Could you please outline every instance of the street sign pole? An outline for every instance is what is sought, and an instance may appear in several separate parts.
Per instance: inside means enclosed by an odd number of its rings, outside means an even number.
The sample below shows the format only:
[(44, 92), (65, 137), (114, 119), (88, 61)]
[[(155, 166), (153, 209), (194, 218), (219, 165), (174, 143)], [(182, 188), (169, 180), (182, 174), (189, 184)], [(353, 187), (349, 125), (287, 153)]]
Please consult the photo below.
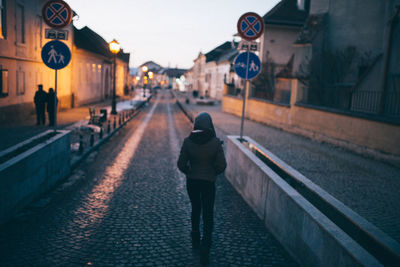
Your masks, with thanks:
[(242, 99), (243, 97), (242, 114), (241, 122), (240, 135), (240, 140), (242, 143), (243, 139), (243, 135), (244, 123), (245, 109), (246, 97), (247, 85), (247, 81), (245, 81), (243, 93)]
[(57, 69), (55, 69), (55, 92), (54, 107), (55, 107), (54, 114), (54, 132), (56, 132), (57, 128)]
[[(247, 81), (248, 73), (248, 66), (246, 69), (246, 77), (244, 85), (243, 95), (242, 96), (243, 100), (242, 111), (241, 125), (240, 132), (240, 140), (242, 143), (243, 139), (244, 120), (245, 118), (245, 108), (246, 100), (247, 90), (249, 90), (248, 79)], [(250, 59), (249, 46), (247, 49), (247, 67), (249, 64), (249, 57)]]
[[(54, 122), (54, 130), (56, 133), (57, 127), (57, 71), (67, 66), (71, 59), (71, 53), (67, 45), (59, 41), (50, 41), (42, 48), (41, 55), (43, 62), (50, 68), (54, 69), (55, 73), (54, 112), (53, 116)], [(42, 8), (42, 17), (47, 25), (53, 28), (62, 28), (70, 24), (73, 14), (72, 10), (67, 3), (62, 0), (48, 0)], [(68, 40), (68, 30), (45, 29), (45, 35), (46, 39), (55, 39)]]
[(244, 124), (247, 90), (250, 90), (250, 84), (249, 80), (255, 78), (259, 73), (261, 69), (261, 63), (257, 55), (249, 51), (252, 50), (258, 51), (258, 47), (259, 47), (257, 43), (252, 44), (251, 42), (259, 38), (263, 34), (264, 30), (264, 22), (262, 18), (257, 14), (253, 12), (249, 12), (242, 15), (239, 19), (237, 25), (238, 33), (243, 39), (240, 46), (239, 50), (245, 46), (246, 52), (239, 54), (236, 58), (234, 63), (235, 67), (235, 71), (238, 76), (242, 78), (245, 82), (243, 89), (243, 98), (242, 113), (240, 133), (240, 142), (244, 142), (243, 135)]
[(55, 89), (54, 96), (55, 94), (54, 104), (54, 108), (55, 108), (53, 116), (54, 122), (54, 132), (57, 128), (57, 79), (58, 69), (62, 69), (68, 65), (71, 59), (71, 53), (67, 45), (60, 41), (50, 41), (43, 46), (41, 53), (42, 59), (46, 66), (50, 68), (55, 70)]

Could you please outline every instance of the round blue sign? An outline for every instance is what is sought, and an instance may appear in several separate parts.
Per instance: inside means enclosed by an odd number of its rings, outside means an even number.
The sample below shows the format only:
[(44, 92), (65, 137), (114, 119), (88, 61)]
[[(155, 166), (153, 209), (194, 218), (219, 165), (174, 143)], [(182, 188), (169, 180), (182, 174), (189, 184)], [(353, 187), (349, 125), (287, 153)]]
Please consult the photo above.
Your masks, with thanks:
[(56, 70), (61, 69), (67, 66), (69, 63), (71, 59), (71, 54), (70, 50), (67, 45), (60, 41), (55, 40), (49, 42), (44, 45), (41, 52), (41, 56), (43, 61), (48, 67)]
[(239, 54), (236, 58), (234, 62), (234, 69), (237, 75), (241, 78), (247, 80), (253, 79), (254, 78), (260, 73), (261, 69), (261, 63), (259, 57), (255, 54), (251, 52), (244, 52)]

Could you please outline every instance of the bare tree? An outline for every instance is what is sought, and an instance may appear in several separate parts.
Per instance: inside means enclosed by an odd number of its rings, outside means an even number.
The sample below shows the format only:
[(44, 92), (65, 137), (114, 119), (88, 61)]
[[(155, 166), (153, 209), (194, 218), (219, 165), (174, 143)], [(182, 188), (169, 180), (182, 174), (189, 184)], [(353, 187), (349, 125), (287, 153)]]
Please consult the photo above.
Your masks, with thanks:
[(347, 103), (347, 100), (342, 98), (347, 98), (350, 93), (345, 91), (352, 87), (348, 84), (353, 84), (368, 67), (372, 61), (371, 53), (367, 52), (367, 53), (360, 54), (355, 47), (348, 47), (345, 49), (332, 52), (327, 50), (318, 53), (314, 53), (312, 58), (307, 60), (301, 64), (297, 75), (299, 79), (308, 89), (308, 99), (305, 100), (311, 104), (336, 107), (341, 107)]
[(276, 72), (276, 63), (269, 57), (268, 57), (266, 62), (262, 64), (262, 69), (260, 74), (252, 81), (253, 89), (253, 96), (263, 98), (270, 100), (273, 100), (275, 88), (276, 78), (275, 76)]

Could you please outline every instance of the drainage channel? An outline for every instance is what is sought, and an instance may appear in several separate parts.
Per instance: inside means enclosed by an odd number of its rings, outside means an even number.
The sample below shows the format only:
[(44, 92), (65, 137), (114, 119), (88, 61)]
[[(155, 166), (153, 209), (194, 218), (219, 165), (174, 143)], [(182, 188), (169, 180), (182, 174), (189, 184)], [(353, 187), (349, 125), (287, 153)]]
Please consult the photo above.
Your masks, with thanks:
[(322, 196), (316, 192), (312, 190), (292, 173), (261, 150), (254, 145), (243, 139), (237, 138), (240, 142), (248, 147), (250, 151), (254, 154), (270, 168), (283, 179), (293, 188), (313, 205), (360, 245), (381, 262), (385, 265), (392, 265), (400, 262), (400, 256), (378, 238), (358, 224), (350, 218)]

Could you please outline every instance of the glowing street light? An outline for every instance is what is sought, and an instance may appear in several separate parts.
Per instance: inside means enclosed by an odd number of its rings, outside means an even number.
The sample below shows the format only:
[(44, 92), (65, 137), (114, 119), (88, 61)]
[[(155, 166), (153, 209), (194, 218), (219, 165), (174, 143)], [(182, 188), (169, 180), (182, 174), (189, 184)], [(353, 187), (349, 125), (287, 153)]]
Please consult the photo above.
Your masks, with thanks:
[(116, 55), (119, 53), (120, 49), (120, 45), (115, 39), (109, 43), (109, 48), (112, 53), (113, 53), (114, 57), (113, 79), (113, 92), (112, 103), (112, 107), (111, 114), (117, 114), (116, 107)]
[(143, 97), (145, 97), (145, 91), (147, 83), (147, 78), (146, 74), (148, 70), (148, 68), (145, 64), (145, 66), (141, 66), (143, 67), (141, 68), (143, 73), (143, 77), (144, 75), (143, 80), (144, 78), (143, 85)]

